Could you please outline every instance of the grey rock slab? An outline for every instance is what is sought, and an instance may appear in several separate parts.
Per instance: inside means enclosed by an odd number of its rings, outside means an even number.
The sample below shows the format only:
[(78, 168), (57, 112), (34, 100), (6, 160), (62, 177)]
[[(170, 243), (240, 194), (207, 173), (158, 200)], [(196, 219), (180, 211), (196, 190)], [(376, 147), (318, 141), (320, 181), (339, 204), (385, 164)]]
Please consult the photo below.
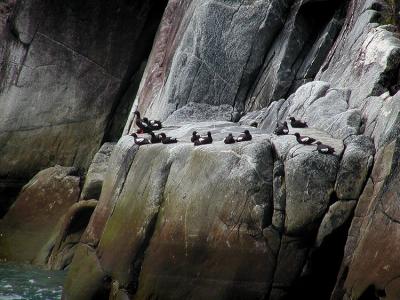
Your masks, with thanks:
[(361, 194), (366, 182), (368, 174), (372, 167), (375, 153), (375, 148), (372, 140), (365, 136), (359, 135), (361, 136), (353, 136), (346, 140), (346, 148), (341, 161), (340, 166), (335, 185), (335, 190), (338, 198), (344, 200), (351, 200), (358, 199)]
[(327, 237), (340, 227), (346, 223), (353, 212), (357, 202), (356, 200), (350, 200), (348, 201), (338, 201), (333, 204), (329, 207), (328, 211), (325, 215), (319, 227), (315, 243), (315, 247), (320, 247), (326, 237)]
[[(7, 31), (1, 39), (0, 69), (0, 102), (2, 106), (0, 112), (0, 176), (27, 180), (42, 169), (58, 164), (68, 166), (76, 166), (86, 171), (91, 159), (99, 148), (104, 136), (109, 129), (109, 122), (120, 99), (121, 83), (130, 80), (131, 73), (138, 69), (151, 41), (149, 37), (157, 30), (154, 25), (146, 26), (146, 21), (154, 16), (154, 9), (161, 1), (143, 1), (134, 6), (120, 1), (66, 1), (59, 0), (47, 2), (35, 0), (24, 0), (17, 3), (5, 29)], [(126, 101), (130, 103), (131, 99), (122, 99)]]
[[(160, 53), (166, 53), (161, 57), (151, 61), (148, 71), (142, 82), (139, 92), (141, 101), (145, 103), (143, 110), (152, 118), (166, 119), (172, 112), (190, 102), (199, 102), (214, 105), (228, 104), (240, 111), (244, 110), (244, 103), (248, 90), (262, 65), (265, 54), (274, 41), (275, 35), (279, 33), (284, 24), (286, 16), (289, 11), (292, 0), (254, 1), (225, 1), (207, 0), (205, 1), (188, 1), (177, 3), (171, 3), (171, 11), (173, 6), (178, 12), (176, 17), (169, 16), (169, 23), (160, 35), (156, 42), (157, 52), (152, 53), (155, 57)], [(165, 37), (162, 33), (168, 30), (175, 32), (173, 40), (169, 43), (164, 42), (172, 37)], [(159, 79), (155, 78), (149, 74), (159, 74)], [(175, 50), (171, 52), (167, 48), (172, 46)], [(160, 60), (164, 60), (164, 64), (160, 64)]]
[(232, 121), (233, 110), (232, 106), (225, 104), (219, 106), (215, 106), (204, 103), (197, 103), (191, 102), (186, 105), (172, 113), (163, 123), (164, 125), (173, 124), (193, 122), (202, 122), (210, 120), (215, 121)]
[(297, 236), (306, 235), (313, 230), (317, 228), (320, 221), (325, 213), (330, 201), (330, 196), (334, 189), (335, 180), (339, 165), (339, 158), (334, 155), (325, 155), (317, 153), (304, 152), (286, 160), (285, 165), (286, 195), (286, 209), (285, 234)]
[(99, 200), (99, 202), (91, 219), (82, 237), (82, 241), (88, 244), (95, 246), (97, 245), (103, 231), (105, 225), (124, 186), (127, 174), (129, 171), (132, 163), (139, 147), (134, 143), (134, 139), (129, 136), (123, 136), (115, 146), (108, 163), (108, 168), (104, 177), (102, 191)]
[(105, 175), (106, 174), (110, 157), (116, 143), (105, 143), (95, 155), (87, 173), (84, 185), (82, 189), (81, 198), (83, 200), (95, 199), (99, 199)]

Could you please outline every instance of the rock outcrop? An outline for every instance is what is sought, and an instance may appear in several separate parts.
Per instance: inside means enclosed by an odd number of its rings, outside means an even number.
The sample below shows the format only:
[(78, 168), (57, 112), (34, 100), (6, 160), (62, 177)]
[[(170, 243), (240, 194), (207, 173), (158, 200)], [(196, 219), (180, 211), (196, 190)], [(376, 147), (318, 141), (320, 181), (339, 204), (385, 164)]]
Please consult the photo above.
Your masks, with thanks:
[[(5, 216), (0, 222), (0, 253), (3, 259), (27, 260), (56, 269), (69, 268), (64, 294), (66, 300), (95, 299), (366, 299), (398, 299), (400, 295), (398, 252), (398, 213), (400, 106), (400, 45), (398, 16), (389, 13), (400, 6), (387, 0), (285, 0), (255, 1), (185, 0), (126, 2), (8, 0), (0, 4), (0, 209)], [(178, 138), (178, 144), (137, 146), (129, 134), (135, 130), (133, 113), (137, 108), (147, 117), (161, 119), (167, 134)], [(316, 146), (299, 145), (293, 136), (295, 132), (312, 137), (335, 148), (335, 154), (325, 155), (316, 151)], [(307, 122), (310, 127), (302, 129), (289, 127), (291, 135), (272, 135), (278, 123), (287, 121), (290, 116)], [(42, 171), (22, 190), (13, 206), (8, 210), (20, 185), (40, 170), (56, 164), (79, 167), (79, 175), (87, 174), (82, 185), (75, 169), (55, 167)], [(252, 131), (253, 141), (226, 145), (221, 141), (229, 133), (238, 134), (245, 129)], [(212, 131), (214, 144), (196, 147), (189, 142), (193, 129), (202, 134)], [(119, 140), (115, 147), (107, 142)]]
[[(78, 251), (73, 260), (65, 291), (65, 299), (78, 299), (93, 298), (98, 293), (110, 293), (112, 298), (127, 297), (134, 299), (146, 299), (156, 295), (169, 298), (202, 299), (208, 295), (218, 299), (231, 299), (232, 295), (238, 295), (242, 298), (255, 299), (269, 294), (272, 300), (277, 295), (287, 295), (306, 264), (308, 254), (315, 246), (311, 238), (319, 229), (321, 241), (348, 220), (357, 201), (346, 199), (332, 203), (332, 195), (344, 188), (337, 175), (346, 173), (347, 164), (340, 158), (347, 157), (343, 142), (318, 129), (305, 129), (299, 130), (335, 147), (336, 155), (324, 155), (314, 151), (316, 146), (299, 146), (293, 136), (274, 137), (265, 130), (238, 126), (229, 122), (206, 122), (188, 123), (180, 122), (178, 127), (165, 128), (168, 135), (177, 137), (180, 142), (169, 146), (161, 144), (137, 147), (130, 136), (123, 137), (116, 147), (110, 161), (110, 166), (99, 203), (78, 247), (91, 249)], [(222, 141), (228, 132), (237, 133), (249, 128), (253, 135), (253, 141), (226, 146)], [(212, 131), (215, 142), (211, 145), (195, 147), (189, 141), (194, 128), (200, 132)], [(368, 152), (364, 155), (353, 155), (355, 164), (370, 167), (364, 157), (374, 153)], [(89, 260), (96, 271), (94, 278), (81, 275)], [(335, 208), (346, 202), (350, 204), (339, 210)], [(361, 173), (365, 181), (368, 173)]]
[[(83, 237), (66, 283), (65, 299), (87, 299), (100, 294), (111, 299), (127, 298), (131, 299), (170, 298), (201, 299), (208, 297), (219, 299), (290, 299), (305, 297), (312, 299), (357, 299), (369, 291), (395, 299), (399, 293), (396, 287), (395, 246), (382, 249), (393, 236), (381, 243), (373, 243), (389, 223), (396, 233), (394, 194), (396, 185), (396, 138), (398, 131), (397, 91), (400, 42), (393, 26), (378, 24), (382, 11), (382, 5), (371, 0), (330, 3), (323, 1), (282, 1), (234, 3), (188, 1), (169, 1), (132, 112), (138, 108), (149, 116), (165, 119), (168, 125), (167, 132), (183, 141), (189, 140), (191, 131), (211, 131), (219, 142), (229, 131), (236, 132), (257, 121), (258, 129), (251, 128), (254, 142), (226, 147), (221, 142), (198, 148), (181, 142), (174, 146), (151, 145), (138, 148), (129, 137), (124, 137), (117, 147), (114, 162), (125, 163), (109, 171), (99, 203)], [(289, 130), (312, 136), (336, 148), (335, 155), (321, 155), (311, 146), (299, 146), (292, 136), (278, 137), (271, 135), (277, 124), (290, 116), (307, 121), (310, 128)], [(326, 10), (317, 19), (308, 16), (322, 7)], [(132, 114), (125, 128), (125, 134), (133, 130)], [(371, 255), (386, 250), (378, 264)], [(241, 127), (222, 120), (235, 121), (250, 110), (240, 121)], [(82, 273), (89, 267), (93, 269), (93, 277)], [(222, 122), (198, 123), (211, 118)], [(377, 269), (366, 277), (367, 268)], [(226, 165), (235, 165), (228, 172)], [(115, 248), (121, 256), (114, 257)]]

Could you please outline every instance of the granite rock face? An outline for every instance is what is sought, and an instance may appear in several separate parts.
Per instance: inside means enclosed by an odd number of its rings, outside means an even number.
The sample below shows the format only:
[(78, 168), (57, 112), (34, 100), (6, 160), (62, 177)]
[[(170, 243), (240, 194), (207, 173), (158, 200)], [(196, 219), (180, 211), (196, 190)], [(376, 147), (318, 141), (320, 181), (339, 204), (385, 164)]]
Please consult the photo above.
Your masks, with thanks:
[[(113, 125), (114, 115), (118, 110), (121, 100), (133, 77), (146, 57), (158, 24), (156, 18), (161, 16), (166, 1), (143, 1), (139, 4), (129, 4), (122, 1), (44, 1), (31, 0), (27, 1), (16, 1), (3, 29), (0, 42), (0, 61), (1, 65), (0, 78), (0, 101), (1, 105), (0, 118), (0, 177), (29, 179), (40, 170), (55, 164), (78, 167), (86, 169), (108, 131)], [(125, 120), (126, 116), (121, 115), (119, 117)]]
[[(398, 167), (400, 41), (397, 26), (384, 24), (390, 1), (360, 0), (339, 1), (317, 0), (226, 1), (218, 0), (121, 1), (10, 1), (0, 3), (0, 193), (5, 187), (16, 186), (40, 170), (58, 163), (88, 170), (82, 192), (74, 169), (56, 167), (40, 172), (23, 190), (14, 205), (6, 212), (15, 194), (0, 194), (2, 215), (0, 249), (6, 259), (28, 260), (55, 269), (69, 268), (64, 294), (64, 299), (366, 299), (373, 298), (398, 299), (400, 294), (397, 233)], [(135, 131), (133, 113), (137, 108), (146, 116), (163, 120), (165, 133), (179, 139), (178, 144), (137, 146), (128, 134)], [(309, 128), (295, 129), (289, 126), (290, 132), (310, 136), (335, 148), (333, 156), (318, 153), (315, 146), (300, 146), (292, 135), (278, 137), (272, 134), (277, 124), (291, 116), (307, 121)], [(189, 142), (193, 129), (203, 134), (210, 130), (215, 138), (212, 145), (195, 147)], [(221, 141), (230, 131), (236, 136), (246, 128), (254, 135), (251, 142), (226, 145)], [(50, 217), (38, 207), (29, 209), (39, 201), (60, 204)], [(123, 126), (125, 134), (111, 151), (111, 144), (99, 145), (118, 139)], [(151, 54), (147, 57), (158, 26)]]
[[(137, 107), (151, 117), (165, 119), (177, 109), (191, 102), (215, 105), (231, 105), (232, 109), (240, 112), (259, 109), (278, 99), (291, 93), (303, 82), (311, 81), (315, 76), (339, 33), (345, 11), (346, 1), (305, 1), (301, 0), (269, 1), (219, 1), (215, 0), (199, 1), (187, 0), (185, 1), (169, 1), (136, 99)], [(310, 18), (313, 12), (324, 11), (319, 18)]]

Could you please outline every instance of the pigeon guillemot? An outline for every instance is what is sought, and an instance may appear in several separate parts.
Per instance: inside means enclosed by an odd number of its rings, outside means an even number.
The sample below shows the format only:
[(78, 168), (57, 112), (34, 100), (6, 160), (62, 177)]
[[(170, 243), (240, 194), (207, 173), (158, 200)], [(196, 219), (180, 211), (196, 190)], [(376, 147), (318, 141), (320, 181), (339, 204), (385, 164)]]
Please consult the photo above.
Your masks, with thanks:
[(143, 117), (143, 122), (145, 122), (151, 129), (152, 130), (158, 130), (162, 129), (162, 125), (161, 121), (155, 120), (147, 120), (149, 119), (145, 117), (144, 119)]
[(333, 154), (335, 151), (336, 150), (332, 147), (328, 145), (323, 144), (319, 141), (315, 143), (317, 144), (317, 149), (313, 151), (318, 151), (319, 153), (326, 154)]
[(198, 139), (194, 141), (194, 144), (195, 146), (207, 144), (211, 144), (213, 141), (213, 139), (211, 135), (211, 132), (207, 132), (207, 136), (203, 136)]
[(134, 139), (135, 144), (139, 145), (143, 145), (150, 144), (150, 141), (148, 139), (144, 138), (138, 138), (137, 134), (135, 133), (132, 134), (132, 135)]
[(167, 137), (165, 133), (160, 133), (159, 135), (161, 139), (161, 142), (164, 144), (168, 144), (177, 143), (177, 139), (176, 138), (168, 137)]
[(138, 133), (150, 133), (150, 131), (152, 131), (149, 125), (141, 119), (140, 113), (139, 111), (135, 111), (134, 114), (136, 115), (136, 119), (135, 123), (138, 128), (139, 128)]
[(277, 135), (287, 135), (289, 133), (289, 129), (287, 125), (287, 122), (286, 121), (281, 124), (278, 123), (278, 124), (274, 132)]
[(159, 135), (156, 135), (152, 132), (150, 132), (151, 138), (151, 140), (150, 140), (152, 144), (159, 143), (161, 143), (161, 140)]
[(200, 138), (200, 134), (199, 136), (196, 131), (193, 131), (191, 139), (191, 142), (194, 142)]
[(308, 127), (308, 126), (306, 122), (299, 121), (301, 120), (297, 120), (293, 117), (288, 118), (291, 120), (291, 126), (294, 128), (304, 128)]
[(227, 137), (225, 137), (224, 142), (226, 144), (231, 144), (235, 143), (235, 140), (232, 134), (233, 133), (229, 133)]
[(252, 136), (249, 131), (250, 130), (246, 130), (236, 138), (237, 143), (238, 142), (248, 141), (252, 140)]
[(300, 136), (300, 134), (299, 133), (295, 133), (296, 139), (298, 143), (306, 145), (309, 145), (316, 141), (314, 138), (306, 136)]

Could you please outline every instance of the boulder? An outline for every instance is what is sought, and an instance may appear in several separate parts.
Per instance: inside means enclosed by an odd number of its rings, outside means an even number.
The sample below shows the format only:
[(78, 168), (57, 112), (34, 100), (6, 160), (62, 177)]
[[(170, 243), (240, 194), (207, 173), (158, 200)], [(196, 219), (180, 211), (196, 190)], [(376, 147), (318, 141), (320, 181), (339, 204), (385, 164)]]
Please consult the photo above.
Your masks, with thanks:
[(323, 217), (329, 205), (330, 197), (334, 190), (334, 185), (339, 163), (339, 159), (333, 155), (318, 155), (307, 153), (301, 153), (289, 159), (285, 162), (286, 202), (286, 209), (285, 232), (289, 235), (306, 235), (315, 230)]
[[(267, 289), (269, 283), (256, 278), (274, 268), (269, 268), (271, 254), (266, 246), (262, 236), (264, 217), (271, 210), (272, 176), (271, 144), (262, 136), (256, 136), (254, 142), (226, 146), (221, 141), (223, 134), (214, 133), (215, 142), (211, 145), (195, 148), (188, 142), (193, 126), (186, 129), (184, 135), (178, 135), (178, 131), (171, 131), (168, 135), (177, 136), (182, 142), (176, 145), (154, 145), (139, 148), (113, 213), (106, 225), (98, 247), (99, 258), (105, 270), (123, 287), (132, 293), (136, 292), (135, 297), (139, 299), (147, 298), (151, 294), (175, 297), (191, 294), (195, 298), (201, 298), (205, 295), (214, 295), (218, 298), (227, 297), (232, 292), (233, 282), (239, 282), (236, 292), (246, 295), (258, 295)], [(239, 273), (241, 269), (249, 264), (255, 266), (252, 272)], [(248, 261), (249, 252), (255, 260)], [(126, 269), (126, 265), (134, 265), (132, 269)], [(118, 257), (112, 254), (118, 251)], [(266, 263), (260, 264), (260, 260)]]
[(354, 200), (359, 198), (362, 192), (371, 169), (373, 165), (373, 161), (375, 153), (375, 148), (371, 139), (362, 135), (360, 136), (353, 136), (346, 140), (346, 149), (342, 158), (339, 171), (336, 180), (335, 189), (337, 197), (342, 200)]
[[(248, 299), (258, 298), (270, 292), (270, 297), (283, 296), (300, 275), (307, 261), (309, 250), (315, 246), (310, 236), (319, 229), (322, 219), (328, 229), (323, 231), (325, 236), (329, 236), (339, 222), (328, 213), (342, 156), (345, 150), (343, 141), (332, 137), (323, 131), (311, 128), (299, 129), (300, 134), (310, 135), (337, 148), (335, 155), (324, 155), (315, 151), (315, 146), (298, 145), (293, 136), (272, 136), (265, 130), (223, 121), (213, 122), (182, 123), (162, 129), (170, 136), (178, 138), (178, 144), (135, 146), (131, 136), (124, 136), (117, 145), (111, 157), (101, 197), (87, 228), (81, 239), (81, 243), (95, 248), (98, 263), (105, 274), (109, 274), (112, 281), (110, 297), (128, 299), (144, 299), (156, 294), (164, 297), (202, 299), (207, 295), (217, 299), (230, 299), (235, 295)], [(84, 288), (79, 295), (79, 285), (73, 285), (70, 276), (75, 276), (86, 268), (85, 258), (76, 253), (71, 267), (75, 273), (69, 273), (66, 294), (73, 290), (77, 299), (86, 293)], [(203, 134), (210, 130), (214, 139), (214, 144), (194, 147), (190, 140), (193, 129)], [(245, 129), (251, 130), (253, 141), (226, 145), (221, 141), (230, 132), (236, 136)], [(91, 280), (78, 276), (77, 282), (86, 281), (91, 284)]]
[(99, 199), (104, 179), (105, 174), (106, 174), (110, 157), (115, 145), (114, 143), (105, 143), (96, 154), (93, 159), (86, 176), (85, 183), (82, 189), (81, 198), (83, 200), (95, 199)]
[(51, 239), (53, 231), (59, 221), (72, 205), (78, 201), (80, 192), (80, 178), (76, 176), (76, 168), (56, 166), (44, 170), (40, 172), (27, 184), (23, 188), (16, 201), (6, 214), (4, 218), (0, 220), (0, 257), (4, 260), (10, 260), (22, 262), (32, 262), (40, 252), (43, 246)]
[(111, 286), (109, 278), (100, 265), (94, 249), (87, 245), (83, 244), (79, 244), (76, 251), (76, 254), (73, 259), (73, 262), (69, 271), (70, 276), (66, 278), (64, 285), (65, 286), (62, 298), (64, 300), (74, 300), (97, 299), (107, 299)]

